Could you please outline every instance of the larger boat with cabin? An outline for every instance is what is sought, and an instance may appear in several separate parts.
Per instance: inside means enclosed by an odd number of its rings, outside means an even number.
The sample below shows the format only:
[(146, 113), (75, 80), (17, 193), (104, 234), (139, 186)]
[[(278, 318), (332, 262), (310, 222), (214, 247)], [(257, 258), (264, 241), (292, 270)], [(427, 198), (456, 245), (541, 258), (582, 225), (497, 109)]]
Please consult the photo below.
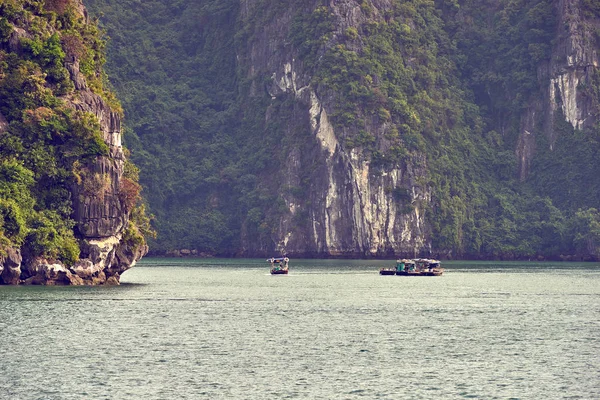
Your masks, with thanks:
[(405, 259), (397, 260), (395, 268), (383, 268), (379, 271), (380, 275), (416, 276), (439, 276), (443, 274), (444, 270), (441, 266), (439, 260), (420, 258), (415, 259)]

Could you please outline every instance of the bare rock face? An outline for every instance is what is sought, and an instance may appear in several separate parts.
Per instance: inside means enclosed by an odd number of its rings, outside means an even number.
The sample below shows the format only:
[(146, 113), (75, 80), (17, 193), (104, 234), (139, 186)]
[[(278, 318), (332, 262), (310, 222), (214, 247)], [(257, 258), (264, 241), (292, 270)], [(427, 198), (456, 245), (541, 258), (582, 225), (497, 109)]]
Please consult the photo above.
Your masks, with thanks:
[(555, 116), (560, 111), (566, 120), (576, 129), (584, 129), (596, 125), (598, 116), (593, 113), (592, 99), (585, 94), (585, 86), (591, 82), (591, 77), (600, 67), (600, 58), (597, 50), (598, 46), (594, 31), (600, 28), (600, 21), (584, 14), (582, 0), (556, 0), (555, 7), (558, 17), (557, 30), (550, 60), (539, 67), (538, 74), (543, 90), (538, 99), (533, 102), (522, 117), (521, 130), (517, 152), (520, 163), (519, 174), (521, 180), (526, 179), (535, 150), (534, 130), (536, 120), (543, 120), (543, 129), (550, 140), (551, 150), (557, 138), (554, 127)]
[(108, 157), (100, 157), (92, 164), (87, 166), (86, 177), (81, 184), (74, 188), (75, 197), (74, 202), (75, 219), (78, 223), (77, 228), (82, 235), (87, 238), (104, 238), (117, 235), (127, 226), (128, 216), (123, 207), (119, 195), (120, 183), (123, 170), (123, 161), (112, 159)]
[[(312, 83), (312, 78), (299, 59), (296, 48), (284, 42), (294, 19), (294, 6), (290, 5), (287, 10), (279, 13), (256, 31), (251, 41), (237, 57), (248, 67), (246, 76), (254, 82), (250, 89), (250, 96), (262, 96), (264, 92), (256, 83), (258, 77), (267, 75), (272, 78), (266, 89), (273, 100), (279, 97), (294, 98), (296, 119), (283, 128), (289, 138), (300, 125), (307, 136), (288, 153), (277, 180), (281, 187), (301, 187), (303, 180), (311, 184), (302, 200), (278, 188), (289, 212), (284, 216), (272, 235), (272, 243), (265, 243), (263, 248), (253, 248), (252, 240), (242, 235), (246, 252), (252, 253), (268, 251), (270, 245), (279, 253), (321, 256), (353, 256), (403, 254), (411, 255), (430, 250), (431, 241), (423, 210), (431, 200), (430, 190), (417, 184), (426, 171), (425, 156), (400, 168), (375, 169), (368, 156), (358, 149), (348, 149), (341, 144), (342, 132), (337, 131), (330, 121), (330, 116), (337, 100), (331, 93), (319, 93)], [(334, 15), (335, 25), (332, 42), (350, 27), (356, 27), (367, 20), (358, 0), (329, 2), (329, 10)], [(382, 0), (374, 3), (369, 19), (382, 18), (393, 2)], [(367, 130), (376, 137), (382, 138), (390, 127), (384, 122), (371, 120)], [(249, 19), (261, 3), (254, 0), (247, 0), (242, 3), (242, 16)], [(404, 200), (397, 201), (391, 189), (401, 188), (408, 194)], [(277, 117), (267, 110), (266, 121)], [(312, 171), (308, 178), (305, 171)]]
[[(69, 269), (73, 276), (67, 277), (72, 284), (88, 284), (92, 285), (105, 284), (114, 285), (119, 284), (121, 274), (133, 266), (147, 251), (147, 246), (142, 246), (128, 257), (117, 257), (118, 251), (123, 252), (122, 233), (127, 226), (129, 215), (122, 203), (120, 195), (120, 189), (125, 160), (121, 140), (121, 116), (110, 108), (101, 97), (89, 91), (81, 79), (81, 74), (73, 69), (71, 75), (80, 90), (76, 96), (68, 100), (70, 105), (75, 109), (93, 114), (98, 118), (104, 139), (110, 150), (109, 155), (96, 158), (94, 162), (84, 166), (84, 176), (81, 183), (73, 187), (74, 198), (73, 202), (74, 217), (77, 222), (76, 228), (86, 241), (81, 250), (81, 260)], [(78, 65), (75, 60), (72, 68)]]
[(22, 48), (21, 40), (25, 38), (31, 38), (32, 36), (22, 28), (14, 27), (8, 41), (8, 47), (11, 52), (19, 53)]
[(99, 264), (94, 264), (88, 259), (84, 259), (78, 261), (70, 270), (85, 282), (94, 285), (102, 284), (106, 283), (106, 277), (103, 266)]
[(8, 122), (4, 116), (0, 112), (0, 134), (5, 132), (7, 130), (8, 126)]
[(22, 258), (20, 251), (21, 250), (9, 248), (7, 251), (7, 255), (3, 257), (0, 257), (0, 284), (14, 285), (19, 283), (20, 279)]
[(24, 268), (22, 273), (25, 278), (22, 284), (29, 285), (45, 285), (49, 286), (60, 285), (83, 285), (84, 283), (80, 277), (74, 274), (66, 267), (61, 263), (56, 261), (54, 262), (39, 258), (33, 260), (27, 265)]
[[(75, 109), (93, 114), (97, 117), (100, 124), (104, 140), (109, 145), (110, 153), (108, 157), (98, 157), (95, 161), (85, 167), (85, 178), (82, 183), (74, 188), (75, 200), (74, 199), (75, 218), (78, 222), (77, 226), (80, 233), (87, 238), (105, 238), (117, 235), (127, 226), (128, 216), (122, 205), (119, 195), (125, 160), (121, 140), (121, 117), (109, 107), (101, 97), (86, 89), (80, 91), (77, 96), (69, 100), (69, 104)], [(70, 74), (76, 81), (81, 80), (79, 71)], [(79, 85), (82, 89), (85, 85)]]
[(70, 60), (65, 63), (67, 70), (69, 71), (70, 77), (74, 84), (76, 90), (80, 90), (83, 91), (88, 89), (87, 83), (83, 75), (79, 69), (79, 60), (74, 57), (73, 56)]
[(549, 91), (552, 114), (561, 109), (566, 120), (572, 124), (574, 128), (581, 129), (595, 124), (595, 117), (590, 114), (591, 106), (583, 94), (581, 86), (590, 81), (590, 74), (600, 66), (600, 59), (594, 45), (595, 41), (593, 30), (597, 28), (598, 22), (584, 16), (581, 0), (558, 0), (559, 29), (564, 29), (561, 35), (557, 35), (558, 40), (555, 46), (549, 67), (550, 76)]
[(121, 274), (135, 265), (137, 261), (143, 257), (148, 252), (148, 247), (144, 245), (144, 246), (133, 247), (121, 242), (116, 246), (113, 261), (106, 271), (108, 279), (114, 279), (118, 280)]

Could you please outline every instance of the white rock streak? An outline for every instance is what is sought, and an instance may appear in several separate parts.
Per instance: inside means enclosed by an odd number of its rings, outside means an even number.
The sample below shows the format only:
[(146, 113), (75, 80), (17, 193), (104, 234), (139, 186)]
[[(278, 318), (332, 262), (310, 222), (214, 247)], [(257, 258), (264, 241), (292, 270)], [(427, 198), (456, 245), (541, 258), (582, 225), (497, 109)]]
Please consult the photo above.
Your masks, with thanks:
[[(402, 171), (398, 169), (385, 172), (375, 177), (371, 172), (370, 161), (366, 160), (360, 149), (353, 149), (348, 152), (343, 152), (327, 113), (314, 90), (310, 85), (299, 87), (292, 62), (283, 64), (283, 74), (274, 72), (271, 79), (282, 92), (292, 93), (299, 99), (309, 103), (308, 108), (311, 129), (323, 152), (327, 169), (327, 178), (328, 186), (324, 198), (323, 209), (312, 209), (312, 234), (318, 251), (332, 253), (359, 250), (366, 252), (375, 253), (391, 246), (395, 247), (402, 242), (405, 248), (410, 243), (416, 246), (421, 246), (425, 243), (421, 232), (412, 232), (411, 228), (422, 225), (421, 217), (416, 209), (413, 213), (401, 217), (392, 193), (389, 188), (401, 187)], [(280, 242), (285, 248), (292, 238), (292, 234), (287, 232)], [(289, 202), (288, 207), (292, 215), (297, 211), (297, 205)], [(344, 232), (350, 226), (352, 230), (352, 238), (347, 238)], [(418, 195), (413, 189), (411, 199), (416, 200)], [(344, 248), (341, 239), (345, 239), (345, 245), (353, 248)], [(340, 165), (345, 167), (340, 175)], [(342, 220), (349, 217), (352, 221)]]
[[(582, 111), (577, 105), (577, 90), (579, 83), (579, 79), (574, 70), (572, 73), (568, 72), (550, 80), (550, 98), (552, 102), (553, 111), (557, 110), (559, 106), (556, 101), (558, 95), (562, 101), (562, 109), (565, 119), (575, 128), (580, 130), (583, 126), (584, 120), (582, 116)], [(556, 91), (558, 88), (558, 94)]]

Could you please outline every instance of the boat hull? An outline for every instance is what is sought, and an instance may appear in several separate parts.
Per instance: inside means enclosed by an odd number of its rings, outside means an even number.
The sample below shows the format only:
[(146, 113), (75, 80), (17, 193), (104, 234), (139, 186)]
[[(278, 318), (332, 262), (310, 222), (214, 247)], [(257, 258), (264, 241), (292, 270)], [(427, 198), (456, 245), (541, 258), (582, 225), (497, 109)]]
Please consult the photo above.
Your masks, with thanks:
[(395, 275), (396, 273), (396, 271), (394, 270), (382, 269), (379, 271), (380, 275)]
[(396, 275), (401, 276), (441, 276), (443, 273), (443, 271), (436, 271), (398, 271), (397, 270)]
[(396, 275), (401, 276), (422, 276), (422, 273), (419, 271), (398, 271), (397, 270)]
[(274, 275), (288, 274), (288, 270), (287, 269), (285, 270), (281, 269), (277, 270), (272, 269), (270, 272), (273, 276)]
[(423, 271), (422, 274), (424, 276), (439, 276), (443, 274), (443, 271), (439, 271), (440, 270), (436, 271)]

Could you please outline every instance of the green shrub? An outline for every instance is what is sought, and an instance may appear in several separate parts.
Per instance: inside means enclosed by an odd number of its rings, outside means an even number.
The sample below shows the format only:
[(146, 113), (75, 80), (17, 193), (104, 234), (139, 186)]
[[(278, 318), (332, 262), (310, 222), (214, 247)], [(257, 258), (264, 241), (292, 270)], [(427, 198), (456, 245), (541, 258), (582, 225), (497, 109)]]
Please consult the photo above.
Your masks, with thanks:
[(354, 27), (350, 27), (346, 29), (345, 34), (347, 40), (356, 40), (358, 37), (358, 32), (356, 28)]
[(17, 245), (21, 244), (24, 238), (27, 233), (26, 220), (24, 215), (18, 204), (13, 200), (0, 199), (0, 230), (4, 236)]
[(43, 257), (52, 260), (59, 260), (63, 262), (67, 265), (71, 265), (79, 258), (79, 247), (73, 233), (74, 222), (71, 220), (66, 220), (53, 211), (45, 210), (36, 213), (30, 217), (30, 228), (24, 245), (26, 254), (31, 257)]
[(8, 40), (13, 30), (13, 28), (12, 24), (10, 24), (6, 18), (0, 18), (0, 43), (5, 42)]

